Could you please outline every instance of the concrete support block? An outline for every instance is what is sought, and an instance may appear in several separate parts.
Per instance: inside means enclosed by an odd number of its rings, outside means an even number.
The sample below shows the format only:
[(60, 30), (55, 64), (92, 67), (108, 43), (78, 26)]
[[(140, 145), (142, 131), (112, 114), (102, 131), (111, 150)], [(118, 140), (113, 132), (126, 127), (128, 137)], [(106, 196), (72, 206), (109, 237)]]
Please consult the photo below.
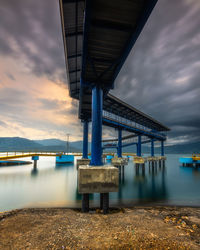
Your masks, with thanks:
[(112, 165), (117, 166), (115, 167), (127, 165), (128, 163), (128, 159), (124, 158), (120, 158), (116, 157), (114, 158), (112, 158), (111, 163), (112, 161)]
[(118, 192), (119, 182), (119, 170), (116, 168), (112, 166), (79, 166), (78, 173), (78, 192), (83, 194), (86, 193), (101, 193)]
[(160, 157), (152, 156), (151, 157), (147, 157), (147, 160), (151, 162), (155, 162), (159, 161)]
[(166, 156), (161, 156), (160, 159), (162, 160), (166, 160), (167, 159)]
[(78, 170), (79, 166), (80, 166), (83, 165), (81, 166), (88, 165), (90, 164), (90, 159), (77, 159), (77, 163), (76, 164)]
[(136, 156), (135, 156), (133, 161), (134, 161), (135, 164), (144, 164), (146, 161), (146, 159), (142, 157)]

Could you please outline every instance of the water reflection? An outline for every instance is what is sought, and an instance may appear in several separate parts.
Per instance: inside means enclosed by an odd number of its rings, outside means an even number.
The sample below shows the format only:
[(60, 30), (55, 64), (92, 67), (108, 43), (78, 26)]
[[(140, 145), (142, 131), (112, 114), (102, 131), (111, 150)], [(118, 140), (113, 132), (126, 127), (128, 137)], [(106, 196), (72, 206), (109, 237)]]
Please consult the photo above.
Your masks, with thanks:
[(168, 199), (167, 190), (165, 180), (166, 175), (165, 166), (160, 166), (160, 164), (158, 168), (157, 164), (155, 164), (149, 165), (148, 170), (147, 172), (147, 165), (143, 165), (135, 164), (135, 172), (134, 181), (133, 183), (135, 188), (137, 188), (137, 196), (139, 201), (163, 201)]
[(186, 174), (188, 175), (192, 175), (194, 179), (199, 180), (200, 180), (200, 167), (192, 166), (180, 166), (181, 171)]
[[(132, 200), (133, 204), (137, 203), (148, 202), (148, 201), (153, 202), (167, 201), (168, 197), (168, 193), (165, 178), (166, 180), (166, 170), (165, 165), (157, 164), (150, 165), (146, 164), (144, 165), (134, 164), (130, 159), (128, 166), (119, 167), (119, 189), (118, 193), (110, 193), (110, 200), (112, 205), (112, 200), (117, 198), (117, 204), (125, 204), (127, 199)], [(76, 195), (75, 200), (81, 200), (81, 196), (78, 192), (78, 190), (76, 187)], [(90, 200), (96, 201), (98, 198), (96, 194), (90, 197)]]
[(39, 172), (37, 168), (36, 166), (36, 168), (34, 167), (31, 171), (31, 176), (33, 177), (37, 177), (37, 176)]
[(65, 164), (61, 163), (56, 163), (55, 168), (57, 170), (61, 170), (65, 168), (71, 168), (69, 167), (73, 168), (74, 166), (74, 164), (72, 163), (63, 163)]
[[(4, 167), (0, 167), (0, 211), (22, 207), (39, 205), (44, 206), (58, 206), (62, 203), (62, 206), (81, 206), (81, 196), (78, 192), (77, 187), (77, 172), (76, 165), (70, 164), (55, 164), (55, 159), (50, 157), (45, 158), (41, 157), (38, 163), (37, 169), (33, 169), (33, 165), (13, 166), (8, 168)], [(168, 203), (184, 205), (192, 204), (196, 205), (200, 205), (200, 199), (199, 195), (200, 185), (200, 169), (188, 167), (180, 167), (178, 162), (179, 156), (171, 155), (167, 157), (166, 167), (160, 164), (150, 165), (146, 163), (145, 166), (134, 165), (132, 157), (127, 164), (129, 165), (119, 168), (119, 192), (115, 193), (110, 193), (110, 204), (119, 205), (128, 205), (145, 202), (164, 203)], [(90, 194), (91, 204), (99, 204), (99, 194)]]

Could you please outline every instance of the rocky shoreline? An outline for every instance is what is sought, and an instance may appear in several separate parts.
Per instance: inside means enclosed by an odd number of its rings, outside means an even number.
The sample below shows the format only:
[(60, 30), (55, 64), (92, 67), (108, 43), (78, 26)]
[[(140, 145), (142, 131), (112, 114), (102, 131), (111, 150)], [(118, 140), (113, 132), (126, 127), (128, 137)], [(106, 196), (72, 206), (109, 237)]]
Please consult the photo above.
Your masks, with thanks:
[(94, 209), (89, 212), (84, 214), (78, 209), (59, 208), (29, 209), (23, 209), (0, 213), (0, 233), (1, 237), (0, 244), (0, 249), (200, 249), (200, 208), (188, 207), (168, 207), (164, 206), (154, 207), (148, 207), (119, 208), (111, 209), (109, 214), (105, 215), (98, 209)]

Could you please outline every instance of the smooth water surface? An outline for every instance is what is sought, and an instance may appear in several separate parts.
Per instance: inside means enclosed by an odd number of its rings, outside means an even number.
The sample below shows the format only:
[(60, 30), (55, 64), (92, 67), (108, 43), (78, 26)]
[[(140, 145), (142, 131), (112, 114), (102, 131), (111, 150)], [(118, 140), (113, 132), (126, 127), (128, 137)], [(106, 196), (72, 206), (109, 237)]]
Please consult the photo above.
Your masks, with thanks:
[[(76, 165), (64, 165), (56, 166), (55, 161), (55, 157), (40, 157), (36, 171), (33, 170), (33, 165), (27, 165), (7, 167), (0, 167), (0, 211), (4, 211), (18, 208), (31, 207), (81, 207), (81, 195), (78, 194), (77, 187), (77, 174)], [(110, 204), (115, 206), (120, 205), (130, 206), (129, 205), (149, 203), (150, 204), (162, 204), (185, 205), (200, 206), (200, 169), (180, 166), (179, 159), (182, 155), (167, 155), (167, 160), (164, 167), (149, 167), (146, 162), (144, 171), (141, 167), (138, 172), (131, 157), (128, 165), (124, 167), (124, 172), (120, 176), (120, 186), (119, 193), (110, 193)], [(99, 194), (90, 195), (91, 205), (99, 205)], [(27, 157), (23, 160), (29, 160)], [(77, 158), (75, 156), (75, 163)]]

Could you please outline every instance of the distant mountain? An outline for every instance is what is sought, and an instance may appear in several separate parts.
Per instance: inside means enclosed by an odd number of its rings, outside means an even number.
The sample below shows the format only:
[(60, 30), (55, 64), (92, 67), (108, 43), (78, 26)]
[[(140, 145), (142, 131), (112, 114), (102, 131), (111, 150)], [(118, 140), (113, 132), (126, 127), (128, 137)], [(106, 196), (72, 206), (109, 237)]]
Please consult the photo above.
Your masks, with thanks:
[(44, 147), (40, 144), (28, 139), (17, 137), (0, 137), (0, 151), (14, 151), (35, 150), (35, 149), (40, 150)]
[(57, 139), (44, 139), (42, 140), (34, 140), (34, 142), (38, 143), (44, 146), (66, 146), (66, 141), (61, 140)]
[[(58, 139), (45, 139), (41, 140), (34, 140), (35, 142), (40, 144), (44, 146), (65, 146), (67, 145), (67, 141), (62, 140)], [(69, 142), (69, 146), (73, 148), (76, 148), (78, 150), (82, 150), (82, 141), (77, 141), (73, 142)], [(90, 143), (89, 144), (90, 146)]]
[[(67, 142), (62, 140), (56, 139), (33, 140), (25, 139), (27, 138), (13, 137), (0, 137), (0, 151), (63, 151), (67, 152), (66, 143)], [(185, 154), (200, 153), (200, 142), (195, 142), (197, 143), (179, 144), (171, 146), (165, 146), (165, 153), (168, 154)], [(70, 142), (69, 145), (69, 151), (72, 152), (82, 152), (82, 141), (76, 141), (74, 142)], [(134, 145), (124, 148), (123, 147), (123, 152), (131, 152), (135, 153), (136, 151), (136, 146)], [(150, 147), (143, 145), (142, 146), (142, 152), (145, 153), (150, 153)], [(155, 147), (155, 153), (158, 154), (160, 153), (160, 147)], [(91, 144), (89, 141), (88, 146), (88, 151), (89, 153), (91, 148)], [(104, 152), (116, 152), (116, 150), (110, 149), (111, 150), (107, 150)]]
[[(49, 148), (50, 150), (50, 148), (65, 149), (65, 151), (67, 150), (66, 145), (67, 147), (67, 142), (59, 139), (45, 139), (43, 140), (34, 140), (35, 142), (40, 144), (44, 146)], [(82, 152), (82, 141), (77, 141), (73, 142), (69, 142), (69, 151), (74, 152)], [(90, 143), (89, 144), (90, 146)]]
[[(168, 154), (185, 154), (200, 153), (200, 142), (195, 143), (180, 144), (169, 146), (165, 146), (165, 153)], [(126, 147), (122, 150), (125, 152), (136, 152), (136, 145), (134, 145), (132, 146)], [(150, 153), (151, 149), (150, 147), (143, 145), (142, 146), (142, 152), (145, 153)], [(160, 152), (160, 147), (155, 147), (155, 154), (159, 154)]]
[[(55, 139), (43, 140), (36, 140), (36, 141), (18, 137), (0, 137), (0, 151), (61, 151), (66, 152), (67, 150), (66, 146), (66, 142), (59, 140)], [(81, 150), (74, 147), (70, 144), (69, 151), (72, 152), (81, 152)], [(40, 141), (41, 143), (38, 142)]]
[(173, 154), (175, 152), (177, 154), (185, 154), (200, 153), (200, 142), (195, 142), (197, 143), (180, 144), (175, 145), (171, 146), (166, 146), (165, 148), (165, 152), (169, 154)]

